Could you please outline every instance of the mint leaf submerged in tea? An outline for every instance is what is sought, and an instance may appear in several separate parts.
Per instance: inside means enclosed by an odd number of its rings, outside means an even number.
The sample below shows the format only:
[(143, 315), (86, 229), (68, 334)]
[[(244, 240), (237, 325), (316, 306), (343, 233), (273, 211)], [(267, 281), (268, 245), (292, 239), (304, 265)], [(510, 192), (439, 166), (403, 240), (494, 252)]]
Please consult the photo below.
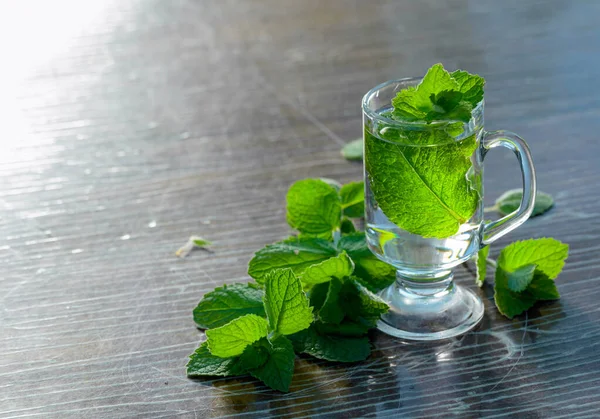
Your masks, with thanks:
[(469, 179), (468, 173), (472, 166), (470, 158), (477, 146), (476, 137), (473, 135), (460, 141), (429, 147), (406, 146), (385, 141), (368, 134), (365, 145), (366, 153), (365, 160), (366, 170), (374, 196), (383, 213), (395, 224), (406, 231), (425, 237), (444, 238), (455, 234), (461, 225), (473, 217), (479, 198), (479, 193), (472, 185), (473, 180)]
[(377, 124), (365, 130), (365, 168), (375, 200), (385, 215), (401, 229), (428, 238), (446, 238), (457, 233), (461, 224), (467, 222), (474, 214), (480, 197), (478, 192), (480, 180), (472, 167), (471, 157), (477, 148), (477, 132), (469, 133), (465, 123), (471, 121), (472, 111), (483, 98), (484, 79), (460, 70), (448, 73), (441, 64), (435, 64), (427, 73), (419, 84), (400, 91), (392, 101), (393, 110), (385, 115), (389, 118), (398, 120), (398, 124)]

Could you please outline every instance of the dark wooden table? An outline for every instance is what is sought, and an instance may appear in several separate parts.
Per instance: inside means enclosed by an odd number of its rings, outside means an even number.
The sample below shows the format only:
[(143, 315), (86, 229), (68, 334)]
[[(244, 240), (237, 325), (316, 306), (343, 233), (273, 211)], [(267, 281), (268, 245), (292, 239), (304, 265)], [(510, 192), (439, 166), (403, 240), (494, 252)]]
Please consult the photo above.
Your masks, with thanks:
[[(600, 413), (600, 209), (600, 87), (598, 67), (600, 52), (600, 2), (563, 0), (509, 1), (220, 0), (216, 1), (111, 0), (78, 2), (66, 1), (10, 2), (0, 4), (2, 66), (0, 78), (0, 417), (335, 417), (597, 417)], [(361, 134), (360, 98), (370, 88), (386, 79), (423, 74), (427, 67), (441, 61), (449, 68), (463, 68), (486, 77), (487, 129), (512, 129), (527, 138), (534, 154), (540, 188), (556, 196), (556, 206), (549, 214), (529, 221), (492, 249), (521, 238), (552, 236), (571, 244), (570, 258), (558, 281), (562, 300), (540, 305), (512, 321), (499, 316), (493, 304), (491, 285), (478, 291), (487, 304), (481, 328), (459, 339), (436, 344), (406, 344), (376, 333), (374, 354), (365, 362), (349, 366), (299, 358), (290, 394), (277, 393), (250, 379), (188, 380), (184, 374), (187, 357), (204, 337), (194, 326), (190, 312), (203, 294), (221, 283), (247, 281), (246, 264), (255, 250), (287, 235), (283, 196), (291, 182), (306, 177), (329, 177), (344, 182), (361, 178), (361, 165), (341, 159), (339, 146)], [(519, 186), (517, 163), (509, 152), (494, 151), (486, 163), (486, 200), (490, 202), (505, 189)], [(192, 233), (214, 240), (213, 254), (195, 252), (183, 260), (173, 255)], [(474, 288), (472, 274), (460, 267), (458, 279)]]

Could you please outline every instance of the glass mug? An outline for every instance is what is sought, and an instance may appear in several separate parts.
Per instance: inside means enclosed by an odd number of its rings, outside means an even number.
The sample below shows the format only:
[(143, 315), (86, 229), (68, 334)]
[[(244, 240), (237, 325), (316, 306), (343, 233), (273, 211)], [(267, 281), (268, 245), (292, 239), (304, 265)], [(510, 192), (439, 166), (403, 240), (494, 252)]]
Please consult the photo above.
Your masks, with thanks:
[[(454, 284), (452, 269), (471, 258), (483, 247), (516, 228), (528, 219), (533, 209), (536, 190), (535, 172), (529, 149), (524, 140), (515, 134), (505, 131), (484, 132), (483, 127), (483, 100), (473, 109), (468, 123), (458, 121), (404, 122), (385, 117), (392, 108), (391, 101), (398, 91), (418, 84), (421, 78), (408, 78), (386, 82), (372, 89), (363, 98), (364, 165), (366, 220), (366, 235), (369, 248), (379, 259), (397, 268), (397, 281), (379, 294), (391, 309), (379, 321), (378, 328), (389, 335), (411, 340), (437, 340), (459, 335), (473, 329), (483, 317), (484, 309), (482, 301), (469, 289)], [(523, 184), (523, 196), (519, 209), (496, 221), (485, 223), (483, 217), (483, 161), (488, 151), (496, 147), (505, 147), (513, 151), (521, 165)], [(427, 234), (420, 235), (418, 225), (412, 233), (401, 228), (386, 215), (385, 209), (403, 212), (405, 217), (418, 217), (425, 229), (438, 219), (429, 217), (427, 206), (421, 208), (426, 199), (437, 200), (443, 206), (448, 195), (444, 172), (452, 173), (456, 166), (451, 158), (444, 157), (456, 152), (466, 141), (470, 141), (461, 161), (466, 170), (463, 178), (454, 178), (469, 195), (472, 203), (457, 203), (473, 214), (462, 223), (456, 220), (458, 231), (448, 237), (437, 238)], [(427, 164), (437, 164), (442, 178), (426, 173)], [(426, 143), (410, 143), (409, 139), (422, 134), (427, 137)], [(424, 166), (418, 166), (421, 158)], [(411, 176), (409, 183), (406, 176)]]

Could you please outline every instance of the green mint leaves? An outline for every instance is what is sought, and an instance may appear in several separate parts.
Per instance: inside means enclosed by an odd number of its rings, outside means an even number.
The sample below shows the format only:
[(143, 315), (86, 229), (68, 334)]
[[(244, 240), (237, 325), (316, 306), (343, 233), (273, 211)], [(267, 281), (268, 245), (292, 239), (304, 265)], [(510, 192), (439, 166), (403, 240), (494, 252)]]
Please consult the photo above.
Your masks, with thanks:
[(489, 245), (480, 249), (477, 254), (475, 259), (476, 269), (476, 283), (479, 287), (483, 287), (487, 271), (487, 258), (489, 254), (490, 247)]
[(341, 220), (340, 216), (342, 208), (342, 204), (338, 191), (334, 186), (320, 179), (306, 179), (293, 184), (289, 190), (286, 198), (287, 204), (287, 221), (291, 227), (306, 235), (315, 235), (320, 236), (324, 234), (329, 234), (340, 226)]
[(289, 387), (292, 379), (294, 368), (295, 355), (293, 346), (289, 339), (283, 336), (279, 336), (270, 341), (265, 341), (264, 347), (267, 352), (265, 357), (266, 361), (261, 365), (249, 370), (250, 375), (262, 381), (268, 386), (276, 390), (284, 392), (289, 391)]
[(269, 272), (275, 269), (290, 268), (295, 274), (300, 275), (309, 267), (318, 264), (331, 258), (337, 255), (337, 251), (333, 243), (323, 239), (308, 237), (291, 237), (286, 240), (269, 245), (257, 252), (249, 263), (248, 274), (259, 283), (263, 283)]
[(371, 188), (378, 204), (387, 217), (402, 229), (424, 237), (445, 238), (456, 234), (460, 226), (473, 216), (479, 199), (479, 194), (472, 184), (477, 180), (468, 178), (472, 164), (470, 158), (477, 146), (475, 134), (460, 141), (431, 147), (404, 146), (384, 141), (366, 133), (365, 154), (365, 165)]
[[(208, 348), (213, 355), (225, 358), (234, 356), (241, 355), (247, 346), (268, 335), (267, 321), (263, 318), (253, 314), (248, 314), (231, 321), (222, 327), (211, 329), (206, 331), (206, 335), (208, 339)], [(266, 303), (264, 307), (269, 307)]]
[[(560, 295), (553, 280), (560, 274), (568, 255), (568, 245), (551, 238), (541, 238), (515, 242), (502, 250), (496, 264), (494, 291), (494, 298), (499, 311), (508, 318), (518, 315), (530, 308), (538, 301), (559, 299)], [(477, 281), (482, 283), (485, 278), (485, 268), (480, 272), (480, 261), (487, 257), (486, 250), (481, 250), (477, 258), (476, 264), (479, 272)]]
[(352, 141), (343, 146), (340, 152), (343, 157), (348, 160), (353, 161), (361, 161), (363, 157), (363, 141), (362, 137)]
[(255, 314), (264, 318), (265, 314), (262, 300), (263, 292), (259, 287), (253, 284), (234, 284), (232, 285), (224, 285), (205, 295), (203, 299), (193, 311), (194, 321), (199, 328), (208, 329), (222, 326), (237, 318), (246, 314)]
[(194, 319), (198, 327), (206, 329), (207, 341), (191, 356), (188, 365), (188, 376), (195, 377), (209, 375), (251, 375), (275, 390), (288, 391), (293, 373), (295, 353), (305, 353), (322, 359), (341, 362), (354, 362), (366, 359), (371, 350), (367, 332), (376, 325), (379, 316), (387, 311), (388, 306), (373, 294), (395, 281), (395, 269), (380, 261), (368, 250), (364, 232), (357, 232), (351, 220), (364, 215), (364, 183), (355, 181), (343, 186), (325, 179), (308, 179), (296, 183), (289, 189), (287, 211), (289, 224), (301, 234), (267, 246), (257, 252), (249, 263), (248, 272), (258, 283), (226, 285), (206, 294), (194, 311)]
[(428, 122), (444, 120), (450, 121), (455, 120), (466, 122), (470, 120), (472, 110), (483, 98), (484, 79), (476, 75), (472, 75), (464, 71), (459, 70), (452, 73), (447, 72), (441, 64), (436, 64), (430, 68), (423, 79), (416, 87), (412, 87), (400, 91), (392, 101), (393, 109), (391, 116), (395, 119), (403, 121), (415, 121)]
[(295, 333), (309, 327), (313, 320), (312, 310), (309, 306), (309, 302), (302, 289), (302, 285), (300, 281), (294, 274), (291, 269), (273, 271), (268, 275), (265, 287), (265, 293), (264, 304), (270, 330), (275, 333), (283, 335), (287, 335)]
[[(308, 298), (302, 289), (302, 284), (290, 269), (271, 271), (265, 281), (265, 289), (262, 293), (263, 308), (266, 318), (256, 314), (246, 314), (236, 318), (222, 326), (206, 330), (207, 341), (191, 356), (187, 367), (188, 375), (194, 377), (208, 375), (236, 375), (249, 374), (260, 379), (272, 388), (282, 391), (288, 391), (293, 372), (295, 353), (291, 342), (285, 336), (299, 332), (309, 327), (314, 319)], [(218, 323), (231, 316), (231, 312), (226, 310), (209, 311), (210, 301), (217, 301), (217, 307), (229, 306), (235, 301), (240, 301), (247, 306), (250, 300), (253, 311), (256, 294), (252, 291), (237, 285), (229, 287), (222, 287), (207, 295), (199, 305), (204, 310), (212, 313), (211, 321)], [(215, 313), (221, 313), (221, 318), (217, 319)]]
[(467, 129), (465, 124), (471, 120), (473, 110), (482, 99), (484, 82), (482, 78), (463, 71), (447, 72), (441, 64), (435, 64), (427, 73), (418, 85), (401, 90), (392, 100), (393, 110), (384, 116), (400, 121), (397, 125), (376, 123), (365, 129), (365, 168), (374, 197), (382, 211), (392, 222), (408, 232), (428, 238), (447, 238), (457, 233), (461, 225), (465, 223), (474, 215), (479, 199), (480, 174), (473, 171), (471, 158), (477, 147), (477, 136), (476, 132), (461, 138)]
[[(521, 202), (523, 194), (522, 189), (512, 189), (502, 194), (496, 201), (493, 210), (496, 210), (503, 215), (507, 215), (517, 210)], [(554, 205), (554, 201), (551, 195), (541, 191), (537, 191), (535, 198), (535, 202), (533, 211), (530, 217), (534, 217), (544, 213), (551, 209)]]

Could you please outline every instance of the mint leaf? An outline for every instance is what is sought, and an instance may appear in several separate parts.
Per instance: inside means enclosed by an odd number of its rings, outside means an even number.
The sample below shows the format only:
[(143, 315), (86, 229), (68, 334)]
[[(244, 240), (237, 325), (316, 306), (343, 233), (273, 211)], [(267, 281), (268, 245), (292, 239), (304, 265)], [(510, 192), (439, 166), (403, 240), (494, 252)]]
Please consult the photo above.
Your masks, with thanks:
[(295, 182), (290, 188), (286, 196), (287, 206), (287, 220), (290, 226), (305, 234), (318, 234), (329, 233), (340, 226), (342, 209), (340, 199), (336, 188), (324, 181), (319, 179), (306, 179)]
[(554, 279), (561, 272), (568, 254), (568, 245), (551, 238), (540, 238), (514, 242), (502, 250), (497, 261), (498, 267), (507, 272), (513, 272), (526, 265), (535, 264), (539, 271), (547, 275), (550, 279)]
[(265, 319), (253, 314), (248, 314), (231, 321), (222, 327), (206, 330), (208, 348), (212, 354), (219, 357), (226, 358), (241, 355), (246, 347), (263, 337), (267, 336), (268, 331), (267, 329), (268, 325)]
[(186, 367), (188, 377), (213, 376), (237, 376), (245, 374), (245, 370), (241, 364), (239, 358), (224, 358), (218, 357), (210, 353), (208, 349), (207, 342), (203, 342), (197, 350), (194, 353), (190, 355), (190, 360)]
[[(515, 211), (519, 208), (523, 194), (522, 189), (512, 189), (502, 194), (495, 202), (495, 206), (502, 215), (506, 215)], [(539, 190), (536, 194), (534, 208), (531, 217), (535, 217), (544, 213), (553, 207), (554, 203), (552, 196)]]
[(343, 234), (348, 234), (353, 233), (357, 230), (356, 229), (352, 221), (348, 218), (344, 217), (341, 224), (340, 228), (340, 232)]
[(355, 362), (365, 360), (369, 355), (371, 350), (369, 341), (367, 337), (356, 337), (354, 338), (322, 334), (313, 326), (290, 337), (297, 352), (308, 354), (320, 359), (331, 361), (344, 362)]
[(480, 288), (484, 285), (486, 277), (487, 269), (487, 262), (486, 260), (489, 254), (489, 250), (490, 250), (489, 246), (484, 246), (486, 247), (481, 248), (476, 255), (476, 283)]
[(459, 90), (463, 95), (462, 100), (470, 103), (474, 109), (483, 99), (484, 93), (483, 87), (484, 89), (485, 80), (481, 77), (461, 70), (457, 70), (451, 73), (452, 78), (459, 84)]
[(292, 334), (304, 329), (308, 328), (314, 319), (308, 299), (302, 289), (302, 285), (291, 269), (284, 269), (271, 272), (266, 278), (264, 304), (270, 330), (278, 334), (287, 335)]
[(261, 338), (260, 340), (246, 347), (244, 351), (239, 358), (239, 363), (243, 367), (245, 371), (252, 369), (258, 368), (265, 364), (269, 357), (270, 352), (269, 348), (270, 344), (267, 338)]
[(249, 263), (248, 274), (258, 282), (263, 284), (267, 274), (275, 269), (291, 268), (295, 274), (301, 274), (308, 267), (324, 261), (338, 254), (332, 243), (322, 239), (308, 237), (302, 238), (291, 237), (286, 240), (269, 245), (257, 252), (253, 258)]
[(473, 135), (460, 141), (429, 147), (415, 147), (389, 143), (366, 133), (366, 151), (365, 162), (366, 174), (376, 201), (383, 212), (394, 224), (411, 233), (430, 238), (445, 238), (456, 234), (461, 224), (466, 222), (473, 216), (480, 196), (471, 184), (478, 179), (471, 179), (468, 175), (472, 168), (470, 157), (477, 147), (476, 137)]
[(451, 91), (445, 90), (435, 94), (433, 93), (429, 96), (432, 103), (432, 110), (427, 113), (425, 120), (429, 121), (446, 120), (457, 120), (467, 123), (471, 118), (472, 105), (468, 102), (462, 100), (463, 94), (457, 91)]
[(354, 275), (360, 278), (363, 284), (371, 291), (376, 293), (390, 285), (395, 281), (396, 276), (396, 272), (395, 268), (388, 264), (377, 259), (369, 249), (366, 242), (365, 232), (359, 232), (342, 236), (337, 244), (340, 251), (346, 251), (355, 264)]
[(363, 141), (362, 137), (352, 141), (346, 144), (341, 150), (341, 155), (346, 159), (352, 161), (358, 161), (362, 160), (363, 156)]
[(196, 324), (199, 328), (206, 329), (219, 327), (228, 323), (232, 320), (247, 314), (255, 314), (265, 318), (265, 314), (262, 300), (263, 296), (263, 292), (255, 284), (232, 284), (216, 288), (211, 292), (206, 294), (193, 311), (193, 317)]
[(305, 269), (301, 275), (301, 279), (304, 284), (311, 285), (329, 281), (333, 277), (342, 278), (346, 276), (351, 275), (354, 270), (354, 263), (346, 253), (343, 251), (338, 256), (332, 257), (317, 264), (312, 265)]
[(268, 352), (268, 359), (259, 367), (249, 370), (249, 373), (254, 377), (262, 381), (270, 388), (284, 392), (288, 392), (293, 375), (295, 355), (293, 346), (289, 339), (284, 336), (279, 336), (271, 341), (266, 348)]
[(377, 296), (364, 287), (357, 279), (351, 277), (346, 279), (342, 295), (339, 299), (345, 312), (347, 317), (351, 320), (360, 322), (364, 320), (374, 325), (381, 315), (387, 312), (389, 308), (387, 304)]
[(327, 293), (323, 302), (318, 311), (319, 318), (324, 322), (338, 324), (343, 320), (345, 313), (340, 304), (340, 292), (343, 286), (343, 283), (340, 279), (334, 278), (327, 284)]
[(524, 312), (535, 304), (536, 298), (530, 293), (526, 291), (521, 293), (514, 292), (508, 288), (508, 272), (500, 268), (496, 270), (494, 289), (495, 291), (494, 297), (496, 305), (501, 314), (505, 315), (506, 317), (511, 318)]
[(364, 217), (364, 197), (365, 199), (364, 190), (364, 182), (351, 182), (346, 184), (341, 188), (340, 193), (341, 202), (344, 215), (351, 218)]
[[(500, 312), (507, 317), (511, 318), (522, 313), (534, 305), (536, 301), (547, 300), (554, 300), (560, 298), (560, 295), (553, 280), (544, 273), (536, 269), (531, 275), (530, 273), (532, 265), (527, 265), (512, 272), (507, 272), (500, 267), (496, 270), (495, 291), (495, 302)], [(510, 284), (511, 276), (520, 272), (523, 277), (517, 284), (512, 277), (513, 285)], [(529, 281), (524, 290), (520, 292), (514, 290), (523, 288), (523, 282)]]
[(535, 271), (533, 279), (527, 289), (536, 299), (541, 300), (555, 300), (560, 298), (560, 295), (556, 287), (554, 280), (550, 279), (547, 275), (539, 271)]
[(392, 118), (410, 121), (420, 120), (425, 121), (428, 113), (433, 110), (433, 105), (430, 99), (431, 95), (444, 91), (458, 91), (459, 85), (443, 67), (442, 64), (438, 63), (431, 67), (416, 88), (402, 89), (392, 101), (393, 108)]
[(521, 292), (525, 290), (532, 281), (534, 276), (534, 273), (536, 269), (536, 265), (530, 264), (521, 267), (512, 272), (507, 272), (507, 287), (512, 291), (517, 292)]

